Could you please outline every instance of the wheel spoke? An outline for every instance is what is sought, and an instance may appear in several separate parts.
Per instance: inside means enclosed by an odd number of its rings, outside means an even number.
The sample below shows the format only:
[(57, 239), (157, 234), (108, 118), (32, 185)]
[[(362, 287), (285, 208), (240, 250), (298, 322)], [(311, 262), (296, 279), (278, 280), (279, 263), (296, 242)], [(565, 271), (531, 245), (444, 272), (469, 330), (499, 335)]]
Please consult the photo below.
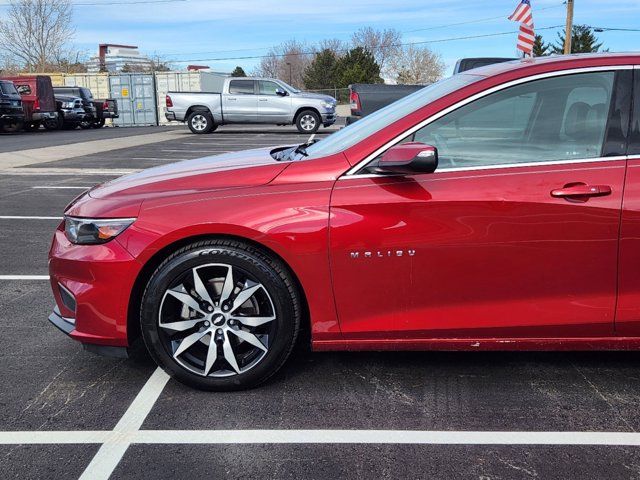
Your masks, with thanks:
[(245, 287), (237, 296), (234, 300), (232, 312), (236, 310), (246, 302), (258, 289), (262, 288), (262, 284), (254, 284), (253, 286), (249, 286), (245, 282)]
[(231, 345), (230, 339), (227, 332), (225, 332), (224, 337), (223, 351), (224, 357), (228, 363), (229, 363), (236, 373), (241, 373)]
[(231, 330), (232, 333), (241, 339), (254, 346), (266, 352), (268, 349), (262, 343), (254, 334), (247, 332), (243, 330)]
[(168, 330), (179, 331), (184, 331), (189, 329), (193, 327), (202, 321), (202, 319), (192, 319), (194, 320), (175, 321), (177, 322), (160, 323), (160, 327)]
[(213, 332), (210, 335), (210, 342), (207, 354), (206, 361), (205, 370), (204, 372), (205, 376), (209, 374), (217, 358), (217, 346)]
[(194, 286), (195, 290), (200, 297), (211, 304), (214, 304), (202, 280), (197, 272), (197, 268), (193, 268), (192, 272), (193, 276)]
[(204, 315), (205, 313), (201, 310), (198, 302), (192, 297), (188, 294), (177, 290), (170, 289), (166, 292), (194, 310)]
[(174, 353), (174, 358), (176, 358), (194, 344), (201, 339), (204, 335), (208, 333), (206, 330), (202, 332), (201, 331), (195, 332), (189, 335), (183, 339), (178, 347)]
[(233, 271), (231, 266), (229, 266), (227, 274), (224, 281), (220, 298), (220, 303), (226, 301), (232, 293), (234, 288)]
[(277, 317), (273, 316), (266, 316), (262, 317), (250, 316), (245, 317), (241, 316), (234, 316), (233, 319), (236, 320), (246, 326), (251, 327), (257, 327), (265, 324), (272, 321)]

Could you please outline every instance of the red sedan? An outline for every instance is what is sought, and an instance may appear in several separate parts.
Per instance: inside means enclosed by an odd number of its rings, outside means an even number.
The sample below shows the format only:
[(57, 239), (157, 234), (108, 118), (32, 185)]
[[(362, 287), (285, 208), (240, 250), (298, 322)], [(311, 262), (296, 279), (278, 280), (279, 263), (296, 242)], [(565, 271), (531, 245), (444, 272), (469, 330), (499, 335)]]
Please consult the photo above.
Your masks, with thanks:
[(202, 389), (219, 390), (246, 388), (264, 382), (283, 365), (303, 330), (309, 330), (314, 350), (447, 349), (639, 349), (640, 337), (640, 55), (604, 54), (525, 60), (484, 67), (435, 83), (317, 142), (297, 146), (252, 150), (157, 167), (98, 186), (73, 201), (56, 231), (50, 253), (50, 277), (57, 305), (49, 320), (91, 350), (121, 356), (140, 332), (153, 359), (177, 380)]

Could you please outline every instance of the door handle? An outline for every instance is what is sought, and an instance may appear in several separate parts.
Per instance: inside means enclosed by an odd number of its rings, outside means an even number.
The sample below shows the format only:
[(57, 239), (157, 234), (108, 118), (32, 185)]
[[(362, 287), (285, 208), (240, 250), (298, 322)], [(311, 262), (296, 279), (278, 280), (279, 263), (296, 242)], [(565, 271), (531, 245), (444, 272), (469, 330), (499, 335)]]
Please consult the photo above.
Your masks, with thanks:
[(551, 197), (562, 198), (587, 197), (603, 196), (611, 194), (612, 191), (610, 186), (606, 185), (588, 185), (581, 183), (575, 184), (566, 184), (563, 188), (552, 190), (551, 193)]

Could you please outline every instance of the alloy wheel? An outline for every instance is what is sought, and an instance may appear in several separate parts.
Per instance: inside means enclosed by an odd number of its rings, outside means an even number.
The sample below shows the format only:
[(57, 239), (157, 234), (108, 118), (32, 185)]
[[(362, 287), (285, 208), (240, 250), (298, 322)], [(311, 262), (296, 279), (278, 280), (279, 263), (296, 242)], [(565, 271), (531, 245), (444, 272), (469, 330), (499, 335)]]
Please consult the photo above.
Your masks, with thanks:
[(191, 124), (194, 129), (198, 131), (202, 131), (206, 129), (207, 127), (208, 122), (204, 115), (198, 114), (191, 119)]
[(313, 115), (309, 114), (306, 114), (302, 116), (300, 120), (300, 124), (303, 130), (309, 131), (313, 130), (316, 126), (316, 120)]
[(259, 364), (267, 354), (276, 334), (277, 325), (274, 304), (266, 288), (247, 272), (240, 268), (226, 264), (212, 263), (198, 266), (180, 275), (164, 293), (160, 306), (158, 323), (160, 336), (167, 351), (178, 364), (192, 372), (205, 377), (227, 377), (244, 373)]

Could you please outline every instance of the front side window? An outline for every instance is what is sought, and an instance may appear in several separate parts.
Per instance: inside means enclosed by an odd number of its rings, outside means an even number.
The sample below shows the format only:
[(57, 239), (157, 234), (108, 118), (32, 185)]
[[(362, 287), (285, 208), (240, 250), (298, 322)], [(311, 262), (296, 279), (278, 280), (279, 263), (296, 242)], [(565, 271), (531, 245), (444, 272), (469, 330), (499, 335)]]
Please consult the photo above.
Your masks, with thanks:
[(283, 90), (281, 86), (274, 82), (266, 81), (259, 81), (259, 93), (262, 95), (277, 95), (276, 92), (277, 88)]
[(254, 80), (234, 80), (229, 82), (229, 94), (254, 94)]
[(609, 107), (611, 101), (615, 72), (598, 72), (567, 75), (533, 81), (495, 92), (463, 106), (420, 129), (405, 141), (416, 141), (435, 146), (439, 154), (439, 169), (444, 168), (468, 167), (595, 158), (601, 156)]

